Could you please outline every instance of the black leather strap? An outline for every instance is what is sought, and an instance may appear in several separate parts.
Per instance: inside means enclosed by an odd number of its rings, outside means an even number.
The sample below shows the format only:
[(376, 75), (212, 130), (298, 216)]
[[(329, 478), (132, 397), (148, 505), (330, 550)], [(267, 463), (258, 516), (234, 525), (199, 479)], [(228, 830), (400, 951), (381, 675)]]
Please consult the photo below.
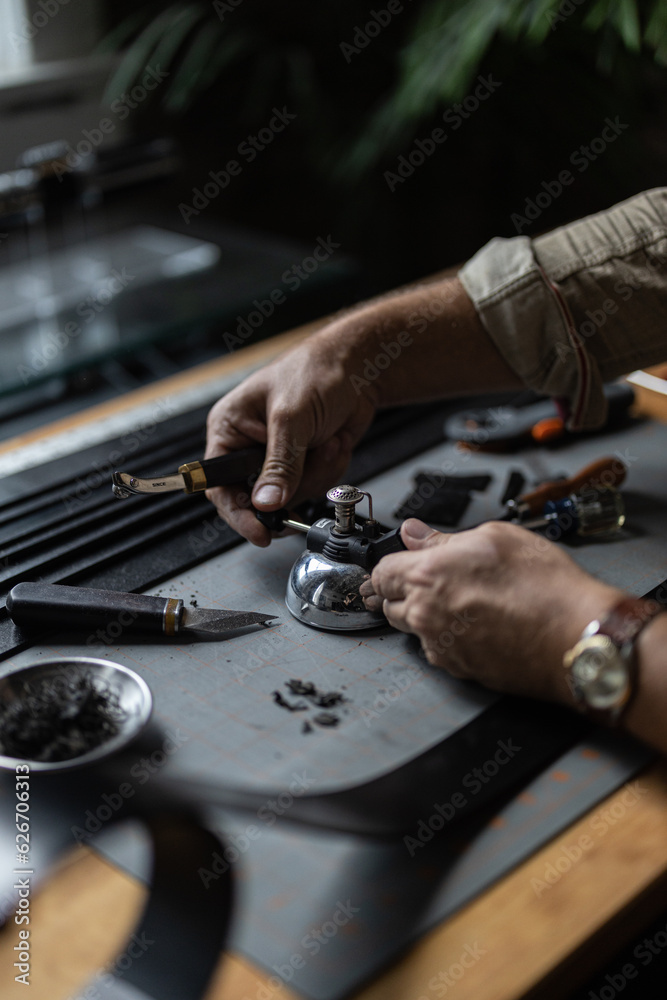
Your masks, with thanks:
[[(24, 872), (35, 872), (28, 879), (31, 891), (66, 850), (71, 848), (88, 809), (102, 815), (99, 805), (104, 803), (110, 818), (99, 825), (105, 829), (131, 818), (141, 822), (150, 836), (152, 851), (152, 871), (149, 900), (140, 920), (121, 952), (112, 973), (140, 988), (156, 1000), (200, 1000), (223, 949), (231, 917), (233, 898), (231, 871), (205, 886), (198, 874), (199, 869), (210, 864), (213, 852), (224, 852), (225, 844), (204, 825), (199, 808), (170, 788), (148, 781), (144, 793), (125, 798), (118, 791), (121, 784), (130, 780), (130, 768), (136, 765), (137, 755), (155, 747), (153, 739), (157, 731), (152, 726), (144, 737), (121, 755), (99, 765), (64, 772), (30, 773), (30, 866), (20, 866)], [(6, 807), (1, 813), (0, 830), (4, 843), (14, 842), (13, 815)], [(15, 772), (2, 769), (0, 775), (4, 803), (13, 801)], [(4, 896), (22, 875), (7, 871), (0, 872), (0, 895)]]

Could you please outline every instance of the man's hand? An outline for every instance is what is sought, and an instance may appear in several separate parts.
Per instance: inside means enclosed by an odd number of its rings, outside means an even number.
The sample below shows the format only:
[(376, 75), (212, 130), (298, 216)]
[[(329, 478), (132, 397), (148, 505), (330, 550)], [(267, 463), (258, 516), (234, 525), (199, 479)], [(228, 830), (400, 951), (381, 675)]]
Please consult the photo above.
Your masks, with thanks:
[(381, 604), (388, 621), (395, 627), (419, 637), (428, 662), (446, 668), (454, 677), (477, 680), (490, 688), (572, 704), (562, 665), (563, 653), (575, 643), (588, 622), (609, 610), (622, 594), (588, 575), (562, 550), (537, 534), (508, 523), (491, 522), (474, 529), (448, 535), (432, 530), (422, 522), (412, 518), (404, 523), (401, 534), (408, 552), (384, 556), (361, 591), (370, 606)]
[(263, 546), (270, 543), (270, 532), (258, 522), (250, 506), (269, 512), (306, 498), (321, 496), (344, 472), (350, 460), (352, 449), (371, 422), (375, 409), (372, 394), (356, 392), (346, 369), (344, 357), (336, 357), (327, 344), (316, 335), (253, 375), (217, 402), (208, 415), (206, 459), (257, 443), (266, 444), (266, 460), (250, 495), (241, 488), (215, 488), (206, 493), (215, 504), (221, 517), (251, 542)]
[(376, 408), (461, 394), (517, 387), (521, 384), (483, 328), (472, 303), (457, 278), (449, 278), (375, 300), (341, 316), (224, 396), (209, 412), (206, 459), (258, 443), (267, 445), (266, 461), (250, 497), (241, 489), (219, 488), (207, 492), (223, 519), (256, 545), (269, 545), (270, 532), (257, 521), (249, 504), (268, 512), (302, 499), (319, 497), (340, 478), (348, 465), (353, 448), (370, 423)]

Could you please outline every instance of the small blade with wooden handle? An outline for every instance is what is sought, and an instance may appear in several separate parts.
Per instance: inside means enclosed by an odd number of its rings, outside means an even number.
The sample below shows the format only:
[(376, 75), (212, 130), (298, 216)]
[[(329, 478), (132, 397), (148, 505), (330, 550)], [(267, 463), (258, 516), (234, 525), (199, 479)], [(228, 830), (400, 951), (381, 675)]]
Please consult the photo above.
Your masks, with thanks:
[(264, 625), (278, 616), (253, 612), (218, 609), (195, 609), (186, 607), (181, 599), (24, 581), (14, 586), (8, 596), (6, 605), (9, 615), (16, 624), (25, 629), (47, 626), (63, 629), (90, 630), (116, 623), (122, 632), (148, 632), (170, 635), (193, 633), (223, 635), (229, 632), (255, 625)]
[(503, 520), (519, 520), (527, 516), (540, 516), (546, 503), (550, 501), (559, 501), (574, 493), (583, 494), (588, 491), (602, 488), (619, 487), (625, 480), (627, 473), (626, 465), (616, 456), (609, 456), (591, 463), (569, 478), (544, 483), (531, 492), (523, 495), (507, 503), (507, 513), (503, 516)]

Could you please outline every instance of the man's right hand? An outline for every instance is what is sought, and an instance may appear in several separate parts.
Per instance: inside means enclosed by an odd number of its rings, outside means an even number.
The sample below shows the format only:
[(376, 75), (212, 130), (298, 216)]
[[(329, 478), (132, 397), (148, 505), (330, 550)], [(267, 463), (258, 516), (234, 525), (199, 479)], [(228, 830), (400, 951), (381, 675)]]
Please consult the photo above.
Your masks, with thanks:
[(266, 444), (265, 462), (250, 496), (244, 488), (230, 487), (210, 489), (207, 493), (223, 519), (254, 544), (265, 546), (270, 543), (271, 533), (256, 518), (251, 504), (259, 510), (272, 511), (308, 498), (319, 497), (342, 476), (349, 463), (353, 448), (372, 420), (376, 405), (373, 395), (356, 392), (347, 370), (344, 351), (337, 357), (330, 329), (326, 328), (251, 376), (215, 404), (208, 415), (206, 459), (258, 443)]
[(344, 314), (252, 376), (217, 402), (209, 413), (206, 459), (258, 443), (266, 444), (266, 460), (250, 497), (243, 489), (219, 488), (207, 492), (223, 519), (248, 540), (265, 547), (270, 541), (270, 532), (257, 521), (251, 505), (268, 512), (304, 499), (321, 497), (327, 488), (339, 482), (350, 460), (352, 449), (370, 424), (376, 408), (475, 392), (521, 387), (522, 383), (506, 363), (483, 327), (474, 306), (458, 279), (448, 278), (389, 295)]

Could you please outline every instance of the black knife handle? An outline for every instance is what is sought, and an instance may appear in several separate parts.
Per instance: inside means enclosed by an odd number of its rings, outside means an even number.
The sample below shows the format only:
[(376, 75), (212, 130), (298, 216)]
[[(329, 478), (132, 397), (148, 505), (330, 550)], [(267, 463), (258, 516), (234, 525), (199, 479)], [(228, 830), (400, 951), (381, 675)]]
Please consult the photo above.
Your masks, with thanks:
[(243, 482), (261, 469), (265, 455), (265, 449), (260, 446), (237, 450), (217, 457), (187, 464), (180, 467), (178, 471), (184, 474), (187, 492), (194, 492), (213, 487), (230, 485)]
[(6, 604), (8, 613), (15, 623), (25, 629), (41, 626), (57, 627), (62, 630), (106, 628), (114, 624), (114, 635), (109, 631), (110, 638), (117, 638), (123, 631), (138, 631), (172, 634), (177, 632), (183, 605), (181, 600), (145, 595), (33, 582), (16, 584), (9, 593)]
[(285, 529), (284, 518), (290, 517), (290, 513), (285, 507), (278, 510), (270, 512), (255, 510), (256, 519), (269, 530), (279, 532)]

